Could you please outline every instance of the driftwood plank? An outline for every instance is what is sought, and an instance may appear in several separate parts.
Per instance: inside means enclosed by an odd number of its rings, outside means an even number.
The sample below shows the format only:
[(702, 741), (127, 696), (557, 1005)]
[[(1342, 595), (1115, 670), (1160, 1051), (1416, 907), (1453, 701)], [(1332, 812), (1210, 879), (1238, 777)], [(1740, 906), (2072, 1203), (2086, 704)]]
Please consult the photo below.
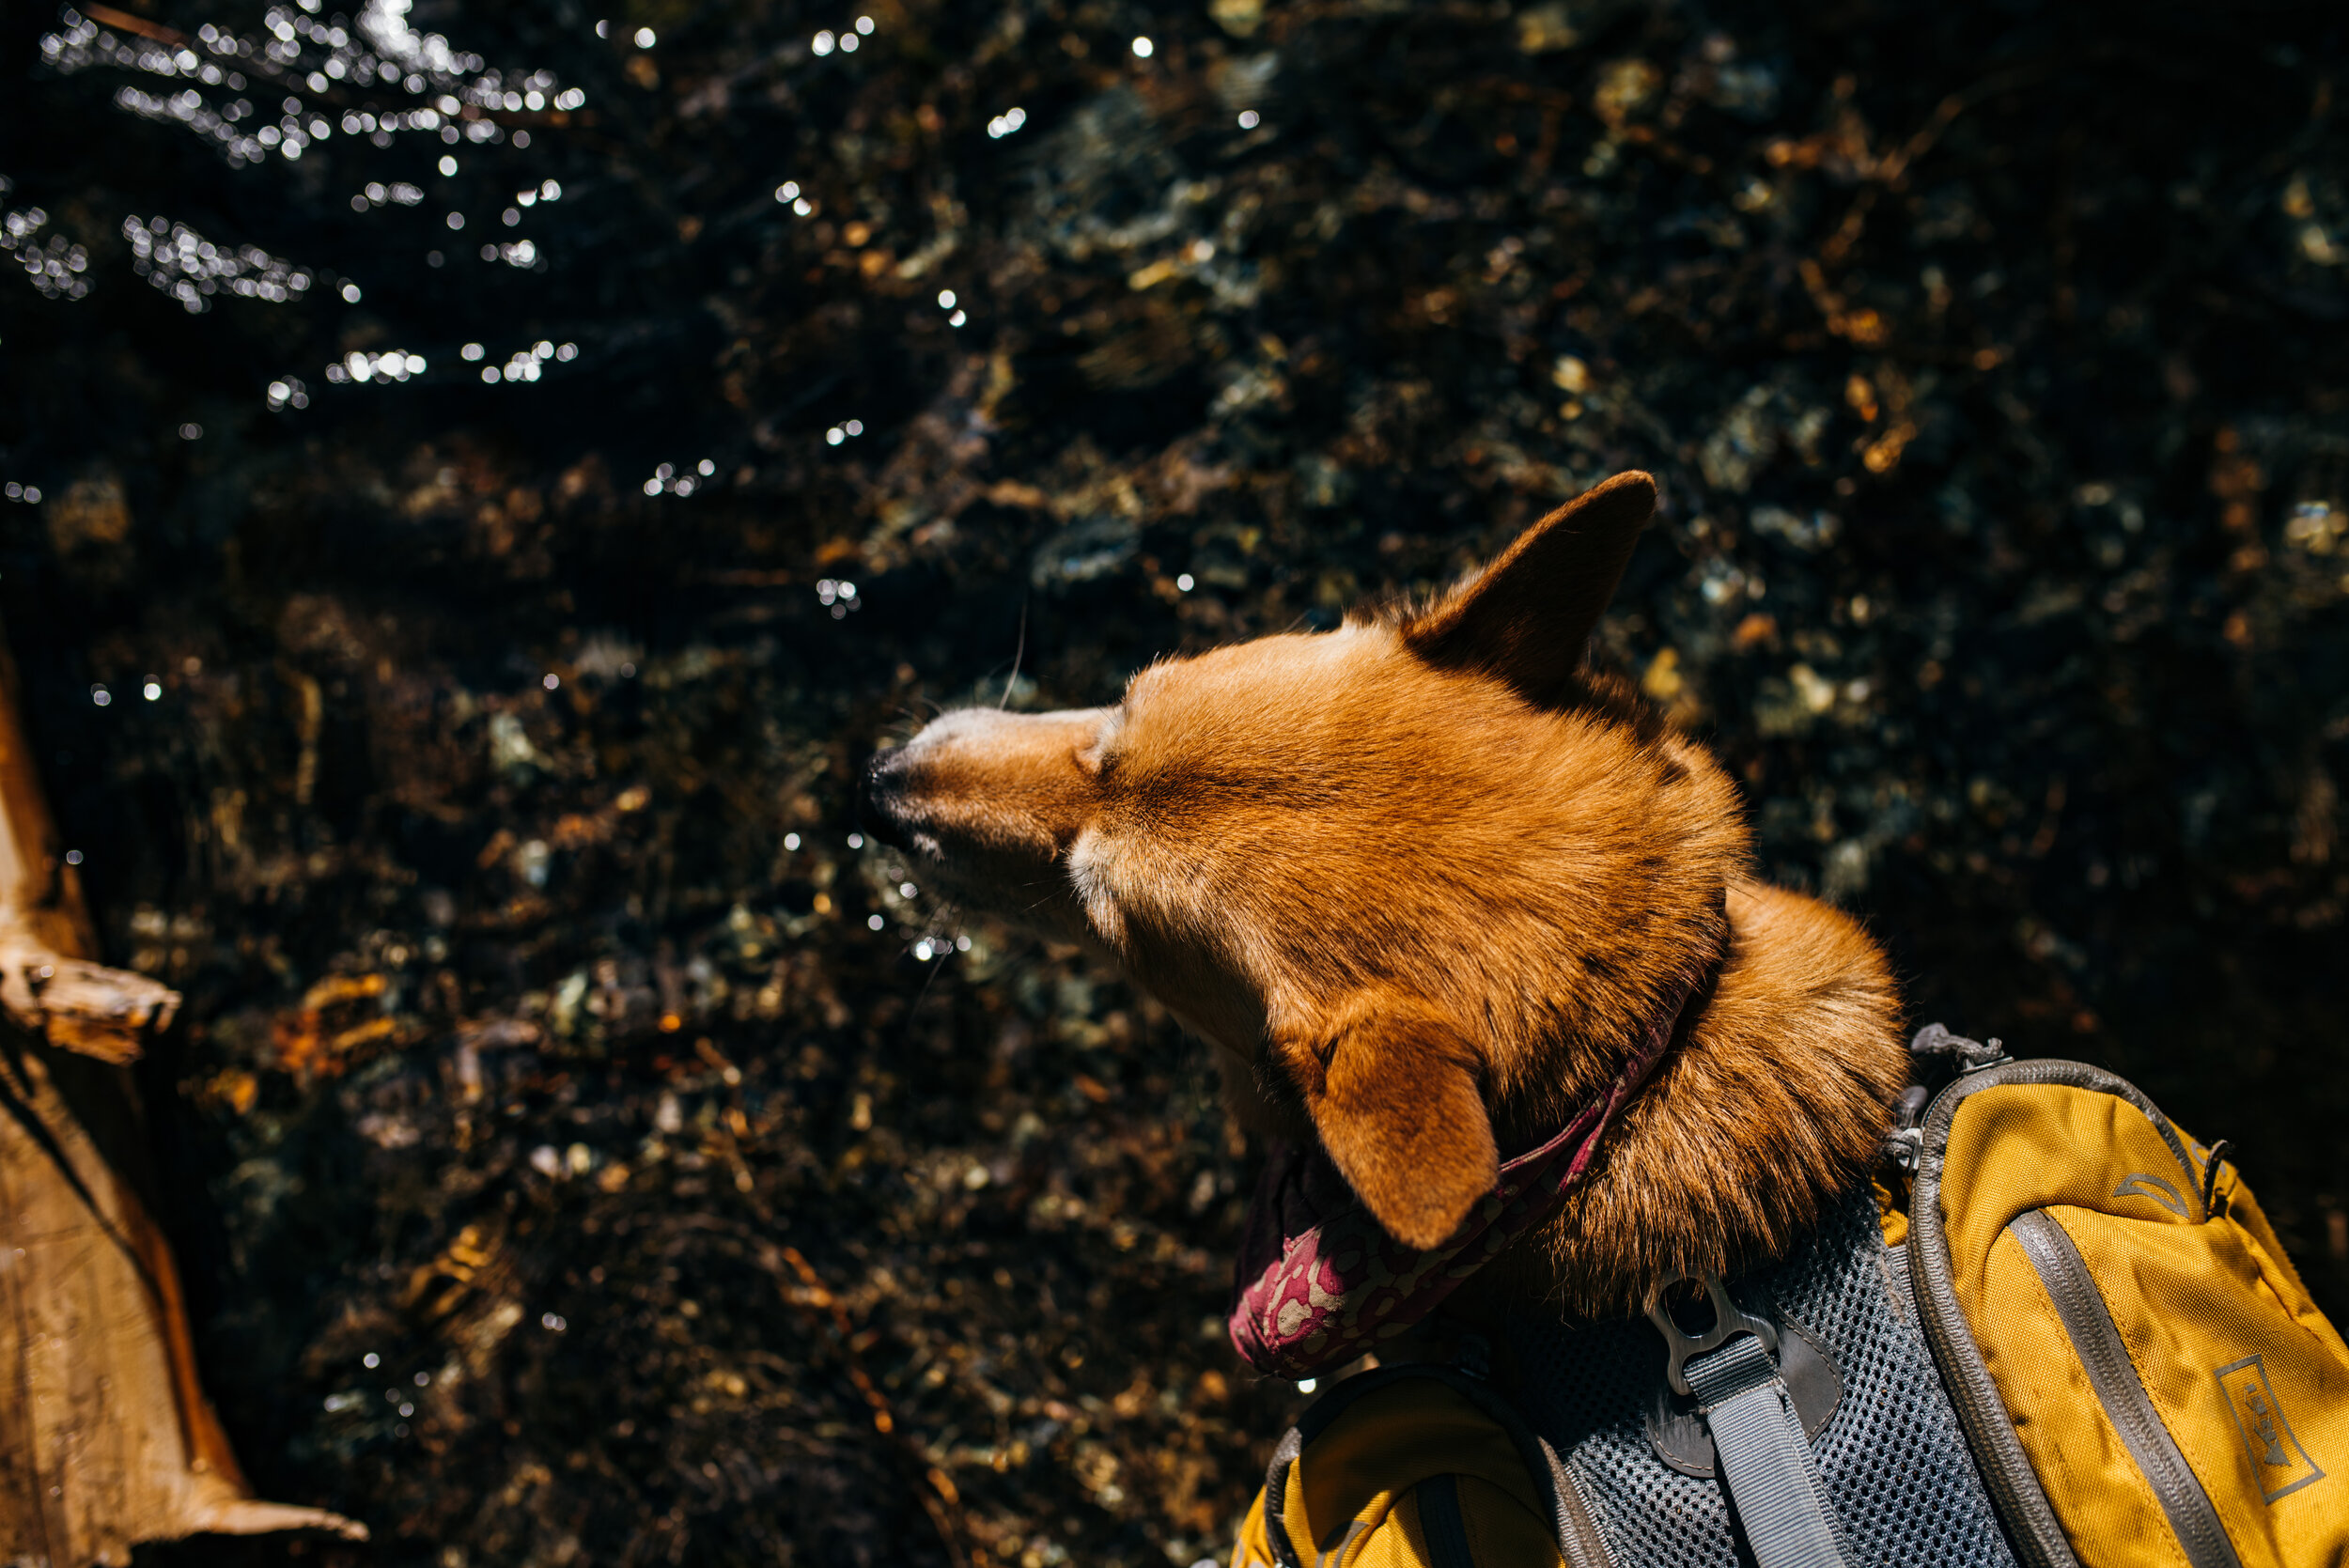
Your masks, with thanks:
[(175, 1265), (141, 1193), (146, 1144), (141, 1109), (127, 1068), (150, 1032), (167, 1026), (180, 999), (156, 981), (93, 963), (94, 935), (73, 870), (65, 864), (16, 712), (14, 675), (0, 645), (0, 1560), (54, 1568), (128, 1561), (132, 1545), (207, 1531), (250, 1533), (309, 1526), (364, 1538), (365, 1528), (323, 1511), (255, 1500), (199, 1384)]

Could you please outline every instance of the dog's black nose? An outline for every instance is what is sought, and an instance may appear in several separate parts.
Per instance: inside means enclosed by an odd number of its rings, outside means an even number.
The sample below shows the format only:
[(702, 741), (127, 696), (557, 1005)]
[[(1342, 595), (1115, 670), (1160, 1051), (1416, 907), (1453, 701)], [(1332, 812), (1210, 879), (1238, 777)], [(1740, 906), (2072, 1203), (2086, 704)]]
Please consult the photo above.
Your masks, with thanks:
[(908, 847), (903, 836), (904, 829), (896, 811), (895, 775), (901, 770), (895, 765), (903, 754), (897, 751), (886, 751), (874, 755), (860, 771), (854, 797), (854, 814), (858, 828), (870, 838), (899, 848)]

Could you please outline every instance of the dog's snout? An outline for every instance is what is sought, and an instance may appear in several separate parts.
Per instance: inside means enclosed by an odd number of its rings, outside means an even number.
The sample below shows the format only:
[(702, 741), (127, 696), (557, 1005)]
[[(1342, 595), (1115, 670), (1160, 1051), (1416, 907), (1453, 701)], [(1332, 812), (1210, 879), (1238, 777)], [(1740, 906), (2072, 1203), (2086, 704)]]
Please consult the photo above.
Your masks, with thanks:
[(907, 847), (898, 806), (904, 770), (904, 751), (899, 748), (879, 752), (861, 769), (855, 793), (855, 815), (859, 828), (869, 837), (899, 848)]
[(852, 788), (859, 830), (873, 839), (920, 857), (935, 869), (974, 875), (983, 863), (990, 876), (1031, 879), (1050, 876), (1052, 860), (1081, 831), (1093, 799), (1093, 779), (1076, 759), (1077, 750), (1099, 731), (1104, 715), (1098, 709), (1035, 715), (1007, 713), (992, 708), (963, 708), (941, 714), (900, 745), (882, 747), (861, 761)]

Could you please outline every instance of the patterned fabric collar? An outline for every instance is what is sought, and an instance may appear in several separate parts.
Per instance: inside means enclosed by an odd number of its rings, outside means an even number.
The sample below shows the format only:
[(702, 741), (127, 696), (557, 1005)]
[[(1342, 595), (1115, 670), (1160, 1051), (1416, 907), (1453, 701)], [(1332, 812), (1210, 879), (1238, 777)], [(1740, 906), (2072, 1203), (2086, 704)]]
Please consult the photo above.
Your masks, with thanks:
[(1477, 1203), (1450, 1239), (1433, 1250), (1409, 1249), (1388, 1235), (1357, 1200), (1319, 1146), (1274, 1142), (1251, 1205), (1236, 1270), (1228, 1333), (1240, 1357), (1260, 1374), (1299, 1380), (1351, 1360), (1417, 1324), (1509, 1243), (1548, 1218), (1591, 1165), (1601, 1138), (1673, 1039), (1691, 997), (1716, 976), (1725, 949), (1725, 928), (1720, 944), (1679, 980), (1610, 1084), (1544, 1143), (1501, 1164), (1496, 1188)]

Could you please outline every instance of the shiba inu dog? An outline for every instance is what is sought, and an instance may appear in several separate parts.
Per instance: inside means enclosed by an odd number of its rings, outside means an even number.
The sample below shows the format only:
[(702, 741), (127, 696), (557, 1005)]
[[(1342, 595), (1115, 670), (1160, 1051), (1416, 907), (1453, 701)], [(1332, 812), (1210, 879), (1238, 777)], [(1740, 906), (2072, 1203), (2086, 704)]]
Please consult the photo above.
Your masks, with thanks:
[(1254, 1129), (1317, 1143), (1381, 1228), (1405, 1247), (1436, 1247), (1494, 1185), (1500, 1162), (1548, 1136), (1621, 1073), (1636, 1040), (1660, 1026), (1671, 1040), (1614, 1121), (1585, 1180), (1474, 1281), (1593, 1312), (1638, 1312), (1662, 1279), (1723, 1272), (1782, 1254), (1872, 1160), (1908, 1071), (1894, 986), (1883, 955), (1853, 921), (1822, 902), (1754, 879), (1748, 830), (1731, 777), (1699, 744), (1669, 728), (1628, 682), (1591, 668), (1585, 649), (1656, 502), (1653, 480), (1635, 472), (1607, 481), (1530, 528), (1493, 563), (1428, 604), (1361, 613), (1331, 632), (1268, 636), (1143, 669), (1115, 706), (1038, 714), (950, 711), (871, 765), (861, 805), (868, 828), (927, 863), (924, 878), (961, 900), (1103, 951), (1228, 1059), (1232, 1107)]

